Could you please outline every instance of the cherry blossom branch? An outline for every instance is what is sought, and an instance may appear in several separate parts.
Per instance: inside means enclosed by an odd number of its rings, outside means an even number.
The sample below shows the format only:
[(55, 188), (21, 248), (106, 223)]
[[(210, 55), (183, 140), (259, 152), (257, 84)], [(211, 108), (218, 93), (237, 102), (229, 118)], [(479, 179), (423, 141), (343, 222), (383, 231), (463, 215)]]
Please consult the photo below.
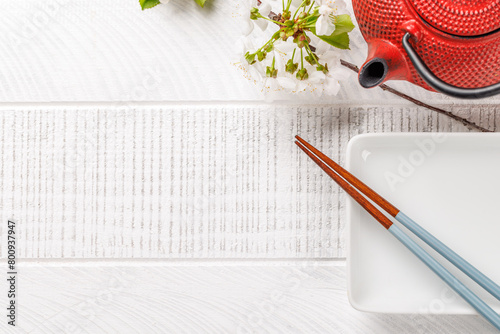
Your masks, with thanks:
[[(428, 109), (451, 118), (463, 124), (464, 126), (478, 130), (482, 132), (494, 132), (466, 119), (456, 115), (450, 112), (440, 108), (432, 106), (409, 96), (385, 84), (381, 84), (379, 87), (383, 90), (391, 93), (397, 96), (407, 100), (417, 105)], [(359, 68), (355, 65), (351, 63), (341, 59), (341, 63), (344, 67), (348, 68), (357, 73), (359, 72)]]

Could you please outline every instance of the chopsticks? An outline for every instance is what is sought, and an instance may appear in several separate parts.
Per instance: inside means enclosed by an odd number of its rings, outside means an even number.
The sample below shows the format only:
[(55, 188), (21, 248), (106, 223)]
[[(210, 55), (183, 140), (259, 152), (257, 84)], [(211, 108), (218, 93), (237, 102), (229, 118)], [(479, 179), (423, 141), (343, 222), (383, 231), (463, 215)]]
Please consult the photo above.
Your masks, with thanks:
[(500, 301), (500, 286), (490, 279), (423, 228), (349, 172), (301, 138), (296, 135), (296, 144), (337, 183), (372, 216), (452, 288), (494, 326), (500, 330), (500, 316), (454, 276), (421, 247), (408, 236), (383, 213), (372, 204), (370, 200), (376, 204), (417, 236), (496, 298)]

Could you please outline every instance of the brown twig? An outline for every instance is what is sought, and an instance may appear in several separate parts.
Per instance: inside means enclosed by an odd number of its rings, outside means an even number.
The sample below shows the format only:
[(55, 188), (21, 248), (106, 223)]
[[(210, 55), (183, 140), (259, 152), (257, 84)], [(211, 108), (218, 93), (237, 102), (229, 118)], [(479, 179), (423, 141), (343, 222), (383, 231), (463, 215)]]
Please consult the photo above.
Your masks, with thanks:
[[(431, 110), (449, 117), (461, 123), (466, 127), (473, 128), (482, 132), (493, 132), (493, 131), (480, 126), (475, 123), (463, 118), (443, 109), (436, 107), (430, 105), (409, 96), (385, 84), (381, 84), (379, 87), (383, 90), (391, 93), (397, 96), (407, 100), (417, 105)], [(346, 67), (357, 73), (359, 72), (359, 68), (355, 65), (351, 63), (341, 59), (341, 64)]]

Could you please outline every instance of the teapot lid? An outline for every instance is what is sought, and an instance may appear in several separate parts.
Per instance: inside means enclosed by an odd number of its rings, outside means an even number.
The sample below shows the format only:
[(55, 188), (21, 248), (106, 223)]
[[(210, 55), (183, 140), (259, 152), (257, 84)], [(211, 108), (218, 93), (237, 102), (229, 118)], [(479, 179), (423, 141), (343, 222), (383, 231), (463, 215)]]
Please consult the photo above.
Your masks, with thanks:
[(440, 30), (447, 33), (460, 36), (478, 36), (492, 32), (500, 28), (500, 0), (410, 0), (413, 6), (418, 13), (427, 23)]

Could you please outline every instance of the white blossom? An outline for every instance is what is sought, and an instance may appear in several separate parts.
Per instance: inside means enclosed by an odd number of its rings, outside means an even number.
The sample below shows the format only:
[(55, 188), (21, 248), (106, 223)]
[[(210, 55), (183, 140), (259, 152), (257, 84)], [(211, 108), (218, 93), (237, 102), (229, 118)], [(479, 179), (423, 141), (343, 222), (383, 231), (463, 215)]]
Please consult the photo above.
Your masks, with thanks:
[[(329, 70), (325, 73), (316, 69), (317, 65), (312, 65), (304, 60), (301, 64), (301, 49), (304, 57), (308, 54), (305, 48), (299, 49), (291, 37), (286, 41), (279, 39), (275, 41), (272, 51), (268, 52), (264, 60), (250, 65), (244, 56), (247, 52), (254, 53), (266, 43), (277, 30), (277, 26), (270, 24), (267, 28), (254, 30), (252, 25), (250, 32), (244, 31), (242, 39), (238, 42), (238, 57), (232, 63), (242, 70), (245, 77), (254, 83), (265, 95), (268, 100), (284, 97), (283, 93), (289, 93), (303, 95), (311, 95), (317, 97), (324, 95), (336, 95), (340, 89), (340, 81), (344, 80), (350, 73), (340, 65), (340, 54), (341, 50), (333, 47), (308, 31), (307, 36), (311, 39), (310, 44), (319, 60), (320, 64), (327, 65)], [(295, 50), (293, 63), (298, 63), (298, 69), (305, 68), (309, 77), (305, 80), (300, 80), (296, 77), (297, 71), (292, 74), (285, 71), (286, 64), (292, 57)], [(278, 13), (282, 11), (281, 1), (267, 1), (271, 6), (270, 11)], [(274, 58), (274, 67), (278, 70), (276, 78), (267, 77), (266, 68), (272, 65)], [(334, 11), (342, 7), (343, 0), (336, 0), (337, 7), (332, 7)], [(247, 4), (247, 15), (252, 7), (249, 1), (241, 1)], [(316, 0), (316, 4), (329, 5), (327, 0), (320, 1)], [(245, 18), (243, 21), (256, 22)], [(257, 7), (262, 14), (261, 8), (265, 2), (261, 6)], [(291, 12), (296, 11), (292, 4)], [(262, 19), (258, 21), (266, 21)]]
[(252, 33), (252, 32), (256, 24), (261, 30), (266, 30), (268, 25), (268, 21), (263, 19), (255, 20), (250, 19), (250, 12), (252, 8), (257, 8), (262, 16), (267, 17), (271, 11), (271, 6), (269, 2), (260, 1), (260, 6), (258, 0), (243, 0), (240, 5), (241, 14), (244, 19), (242, 23), (242, 33), (246, 36)]
[(333, 16), (338, 15), (344, 11), (346, 6), (343, 0), (315, 0), (318, 5), (318, 10), (320, 15), (316, 23), (316, 34), (323, 36), (330, 36), (334, 32), (335, 28), (334, 20)]

